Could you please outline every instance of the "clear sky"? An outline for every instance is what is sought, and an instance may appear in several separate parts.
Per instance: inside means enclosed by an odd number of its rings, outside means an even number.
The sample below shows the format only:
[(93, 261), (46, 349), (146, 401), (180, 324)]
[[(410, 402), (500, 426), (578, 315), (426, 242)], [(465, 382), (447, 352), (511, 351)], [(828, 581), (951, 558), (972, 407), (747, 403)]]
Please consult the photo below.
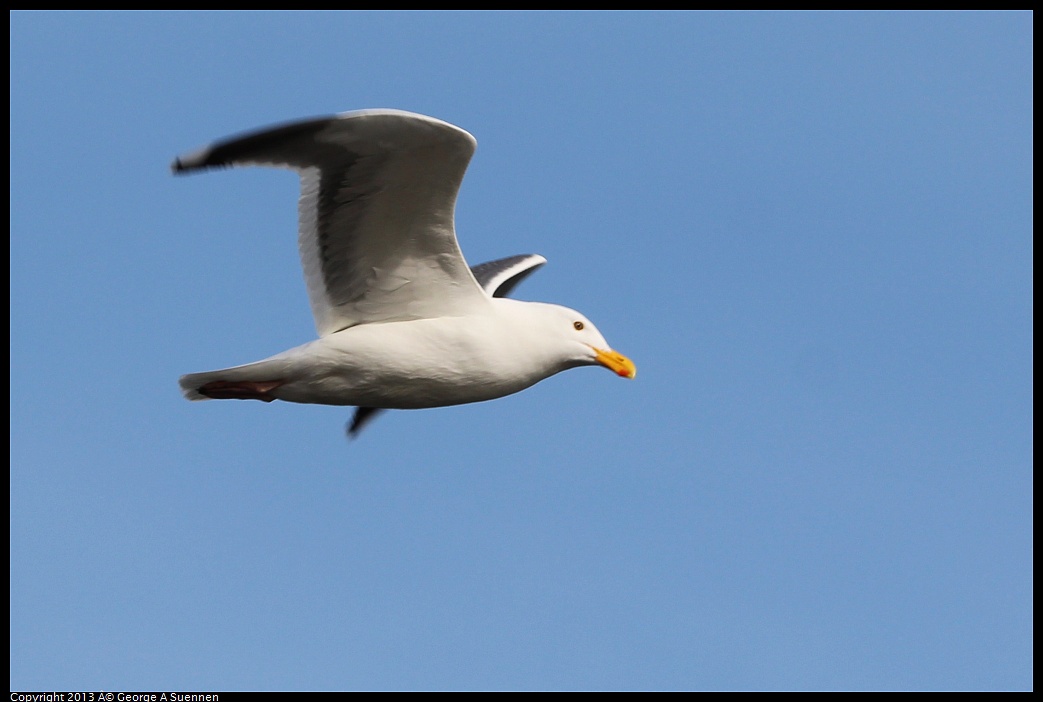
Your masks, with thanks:
[[(11, 14), (11, 689), (651, 689), (1030, 689), (1032, 685), (1033, 33), (1030, 13), (892, 14), (378, 13)], [(550, 259), (515, 295), (578, 308), (639, 368), (634, 382), (598, 368), (571, 370), (507, 399), (455, 408), (388, 413), (349, 443), (347, 408), (227, 401), (187, 403), (178, 392), (178, 375), (258, 360), (315, 336), (296, 251), (296, 176), (286, 171), (247, 169), (172, 178), (172, 157), (217, 138), (280, 121), (376, 106), (418, 111), (467, 128), (480, 143), (458, 200), (457, 229), (469, 263), (531, 251)]]

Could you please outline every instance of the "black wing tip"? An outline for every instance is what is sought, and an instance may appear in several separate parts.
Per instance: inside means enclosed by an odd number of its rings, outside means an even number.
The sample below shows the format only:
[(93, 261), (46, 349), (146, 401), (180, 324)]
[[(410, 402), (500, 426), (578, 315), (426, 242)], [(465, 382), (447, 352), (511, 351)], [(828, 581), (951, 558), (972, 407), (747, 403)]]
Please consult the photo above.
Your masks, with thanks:
[(182, 174), (205, 168), (216, 164), (209, 163), (212, 150), (209, 146), (193, 152), (176, 157), (171, 164), (171, 170), (174, 175)]
[(241, 163), (282, 163), (281, 159), (269, 160), (270, 150), (298, 138), (309, 138), (336, 120), (337, 116), (322, 116), (269, 126), (217, 141), (196, 150), (177, 157), (170, 166), (173, 174), (181, 174), (211, 168), (229, 167)]
[(546, 258), (538, 254), (521, 254), (483, 263), (471, 267), (471, 271), (480, 286), (492, 297), (507, 297), (519, 283), (547, 262)]

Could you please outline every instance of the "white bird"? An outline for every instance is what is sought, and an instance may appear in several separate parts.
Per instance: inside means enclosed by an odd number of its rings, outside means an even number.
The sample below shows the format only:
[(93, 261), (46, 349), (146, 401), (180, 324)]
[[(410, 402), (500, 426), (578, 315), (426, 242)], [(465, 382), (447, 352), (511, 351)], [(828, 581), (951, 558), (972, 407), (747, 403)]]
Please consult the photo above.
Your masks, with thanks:
[(562, 306), (508, 299), (504, 295), (546, 259), (536, 255), (515, 256), (469, 268), (458, 246), (454, 224), (456, 195), (477, 142), (468, 132), (438, 119), (396, 110), (363, 110), (290, 123), (222, 140), (176, 159), (171, 167), (175, 173), (238, 165), (262, 165), (295, 169), (301, 177), (298, 242), (309, 298), (319, 338), (261, 361), (225, 369), (182, 376), (179, 383), (187, 399), (247, 399), (358, 406), (348, 434), (355, 435), (375, 410), (427, 408), (489, 400), (518, 392), (554, 374), (573, 367), (599, 364), (629, 379), (637, 372), (630, 359), (611, 349), (595, 326), (582, 314)]

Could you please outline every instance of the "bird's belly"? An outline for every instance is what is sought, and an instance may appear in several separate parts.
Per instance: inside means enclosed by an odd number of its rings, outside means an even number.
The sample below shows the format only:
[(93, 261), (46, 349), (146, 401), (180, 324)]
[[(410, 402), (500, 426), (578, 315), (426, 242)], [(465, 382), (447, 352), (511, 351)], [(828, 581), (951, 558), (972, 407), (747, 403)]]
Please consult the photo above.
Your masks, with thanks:
[(342, 372), (311, 373), (304, 377), (294, 379), (277, 388), (273, 393), (276, 398), (292, 402), (337, 405), (350, 405), (397, 409), (419, 409), (483, 401), (493, 399), (517, 392), (532, 384), (471, 375), (464, 377), (445, 374), (351, 373), (346, 369)]
[(419, 409), (483, 401), (501, 397), (525, 389), (541, 379), (485, 360), (482, 354), (466, 353), (460, 349), (430, 349), (423, 353), (391, 353), (383, 340), (378, 348), (371, 348), (364, 339), (326, 337), (289, 353), (300, 359), (287, 381), (271, 393), (280, 400), (301, 403), (366, 406), (393, 409)]

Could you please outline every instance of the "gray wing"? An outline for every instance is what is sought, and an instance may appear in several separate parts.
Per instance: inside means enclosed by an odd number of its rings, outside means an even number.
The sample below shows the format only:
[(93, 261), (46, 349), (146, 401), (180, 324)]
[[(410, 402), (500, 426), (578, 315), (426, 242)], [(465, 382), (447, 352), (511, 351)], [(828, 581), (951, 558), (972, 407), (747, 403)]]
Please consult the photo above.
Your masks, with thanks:
[[(481, 287), (490, 297), (507, 297), (517, 285), (537, 269), (546, 263), (546, 258), (536, 254), (528, 254), (509, 257), (472, 266), (470, 270)], [(385, 410), (371, 407), (357, 407), (347, 428), (348, 438), (356, 438), (363, 428)]]
[(481, 287), (492, 297), (507, 297), (518, 284), (538, 268), (546, 263), (546, 258), (537, 254), (528, 254), (509, 257), (472, 266), (470, 270)]
[(454, 212), (457, 192), (477, 142), (468, 132), (439, 120), (398, 110), (367, 110), (295, 122), (220, 141), (174, 160), (172, 168), (176, 174), (223, 166), (262, 165), (291, 168), (301, 175), (299, 210), (299, 246), (310, 302), (320, 337), (357, 324), (458, 315), (488, 303), (459, 250), (454, 227)]

